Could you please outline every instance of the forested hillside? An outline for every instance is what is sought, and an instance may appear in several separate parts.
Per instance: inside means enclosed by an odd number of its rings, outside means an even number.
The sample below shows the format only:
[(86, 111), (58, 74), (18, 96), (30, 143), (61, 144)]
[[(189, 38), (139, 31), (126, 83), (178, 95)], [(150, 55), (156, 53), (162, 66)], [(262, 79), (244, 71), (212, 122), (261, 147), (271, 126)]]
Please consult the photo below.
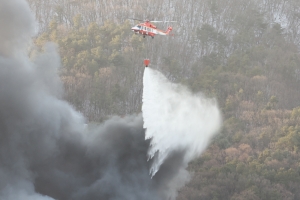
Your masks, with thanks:
[[(143, 58), (150, 57), (151, 67), (163, 72), (170, 80), (186, 85), (194, 92), (201, 92), (216, 98), (222, 111), (224, 123), (221, 133), (214, 140), (207, 151), (197, 160), (190, 164), (190, 171), (194, 172), (192, 181), (179, 192), (178, 200), (215, 199), (249, 200), (264, 199), (300, 199), (300, 151), (300, 57), (299, 53), (300, 43), (300, 2), (296, 0), (285, 1), (277, 0), (205, 0), (201, 1), (189, 0), (162, 0), (135, 1), (63, 0), (52, 1), (36, 0), (28, 0), (38, 20), (40, 29), (35, 41), (38, 48), (31, 51), (43, 51), (44, 45), (50, 41), (57, 43), (61, 57), (62, 66), (60, 74), (65, 87), (66, 99), (90, 121), (99, 122), (112, 115), (122, 116), (141, 112), (143, 65)], [(130, 32), (130, 27), (136, 23), (127, 19), (132, 17), (144, 19), (167, 20), (176, 20), (177, 24), (173, 24), (174, 36), (167, 37), (143, 38)], [(170, 24), (158, 24), (163, 30)]]

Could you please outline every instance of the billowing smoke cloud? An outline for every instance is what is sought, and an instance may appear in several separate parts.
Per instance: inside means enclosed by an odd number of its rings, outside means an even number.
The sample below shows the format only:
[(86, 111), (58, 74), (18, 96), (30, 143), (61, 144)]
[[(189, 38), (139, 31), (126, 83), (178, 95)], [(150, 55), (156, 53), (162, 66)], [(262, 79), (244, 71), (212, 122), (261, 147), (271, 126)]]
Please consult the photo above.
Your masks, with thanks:
[[(159, 125), (153, 127), (149, 124), (159, 114), (157, 109), (152, 111), (152, 116), (149, 112), (144, 114), (147, 135), (153, 139), (145, 140), (145, 132), (142, 115), (128, 116), (124, 118), (114, 117), (100, 125), (86, 126), (84, 117), (73, 109), (68, 103), (61, 99), (63, 89), (56, 72), (60, 66), (60, 59), (53, 44), (46, 45), (44, 53), (37, 55), (30, 60), (27, 55), (27, 51), (30, 39), (34, 31), (34, 21), (29, 8), (25, 0), (0, 0), (0, 74), (0, 199), (7, 200), (89, 200), (93, 199), (118, 200), (152, 200), (175, 199), (177, 190), (187, 180), (188, 174), (185, 170), (188, 161), (201, 152), (211, 135), (206, 135), (202, 146), (198, 148), (193, 145), (192, 150), (186, 147), (187, 142), (183, 143), (178, 142), (178, 136), (174, 135), (174, 139), (167, 142), (169, 138), (166, 127), (173, 124), (164, 125), (160, 120)], [(149, 152), (160, 151), (154, 158), (147, 161), (150, 142), (153, 143)], [(152, 179), (149, 173), (152, 165), (159, 170)], [(152, 108), (148, 104), (159, 103), (154, 99), (144, 103), (145, 108)], [(145, 91), (152, 90), (151, 95), (155, 91), (145, 86)], [(200, 119), (206, 119), (200, 111)], [(214, 109), (208, 109), (204, 106), (205, 111), (214, 111)], [(187, 113), (192, 117), (199, 114)], [(198, 130), (191, 127), (191, 133)], [(163, 150), (164, 143), (169, 150)], [(213, 131), (204, 128), (200, 131)], [(157, 120), (168, 119), (163, 116)], [(159, 133), (160, 131), (164, 138), (160, 138)], [(206, 99), (202, 101), (210, 104)], [(183, 127), (185, 122), (181, 121)], [(178, 111), (178, 115), (182, 113)]]

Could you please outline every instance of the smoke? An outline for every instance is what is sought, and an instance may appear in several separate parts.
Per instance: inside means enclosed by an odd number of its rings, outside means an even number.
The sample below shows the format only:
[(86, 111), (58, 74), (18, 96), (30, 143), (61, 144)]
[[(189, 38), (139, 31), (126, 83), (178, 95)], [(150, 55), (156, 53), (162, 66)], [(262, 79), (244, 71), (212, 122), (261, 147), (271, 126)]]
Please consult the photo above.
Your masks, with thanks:
[[(185, 168), (188, 162), (202, 151), (212, 134), (210, 128), (196, 129), (193, 123), (187, 123), (186, 119), (190, 120), (194, 117), (198, 119), (199, 126), (204, 126), (212, 120), (217, 121), (208, 126), (215, 124), (217, 130), (220, 120), (218, 115), (210, 115), (209, 111), (215, 112), (215, 104), (200, 97), (196, 97), (178, 88), (178, 94), (169, 88), (170, 83), (163, 80), (159, 74), (149, 70), (145, 71), (145, 80), (153, 78), (152, 83), (148, 80), (144, 82), (144, 94), (143, 115), (128, 116), (123, 118), (114, 117), (100, 125), (85, 126), (85, 118), (61, 98), (63, 91), (57, 72), (60, 66), (60, 59), (54, 44), (46, 44), (44, 53), (36, 54), (34, 58), (29, 59), (27, 49), (31, 43), (30, 39), (34, 32), (34, 19), (25, 0), (0, 0), (0, 78), (0, 199), (9, 200), (89, 200), (93, 199), (126, 200), (150, 200), (175, 199), (177, 189), (183, 185), (188, 179), (188, 174)], [(183, 111), (176, 109), (179, 105), (179, 98), (172, 103), (173, 107), (167, 105), (166, 99), (173, 96), (180, 98), (186, 103), (192, 103), (195, 110), (188, 109), (185, 117), (179, 118)], [(184, 142), (179, 141), (186, 128), (185, 124), (190, 127), (186, 133)], [(176, 133), (174, 123), (181, 123), (181, 131)], [(152, 179), (149, 173), (150, 169), (159, 170)], [(204, 105), (198, 108), (200, 102), (185, 99), (199, 98)], [(156, 84), (166, 85), (156, 92)], [(145, 131), (143, 123), (147, 129), (147, 137), (153, 138), (145, 140)], [(161, 94), (168, 95), (160, 100), (156, 100)], [(152, 157), (156, 150), (156, 156), (148, 161), (148, 154)], [(153, 100), (149, 99), (149, 94), (153, 96)], [(191, 148), (186, 147), (191, 142)], [(201, 143), (201, 148), (195, 145)], [(204, 135), (207, 130), (210, 134)], [(197, 142), (192, 141), (194, 136)], [(200, 108), (204, 109), (203, 113)]]
[(0, 39), (1, 43), (0, 50), (0, 55), (11, 56), (17, 55), (22, 51), (26, 49), (23, 49), (27, 46), (30, 39), (34, 32), (34, 18), (26, 1), (14, 0), (0, 0), (0, 5), (1, 3), (0, 10)]

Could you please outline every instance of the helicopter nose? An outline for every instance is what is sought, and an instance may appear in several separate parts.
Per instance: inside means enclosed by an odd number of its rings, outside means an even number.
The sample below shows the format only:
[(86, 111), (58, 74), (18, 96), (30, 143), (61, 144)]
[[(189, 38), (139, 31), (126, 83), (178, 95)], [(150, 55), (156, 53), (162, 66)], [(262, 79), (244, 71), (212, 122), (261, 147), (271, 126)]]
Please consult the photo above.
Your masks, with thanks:
[(138, 31), (138, 28), (136, 27), (132, 27), (131, 30), (134, 31)]

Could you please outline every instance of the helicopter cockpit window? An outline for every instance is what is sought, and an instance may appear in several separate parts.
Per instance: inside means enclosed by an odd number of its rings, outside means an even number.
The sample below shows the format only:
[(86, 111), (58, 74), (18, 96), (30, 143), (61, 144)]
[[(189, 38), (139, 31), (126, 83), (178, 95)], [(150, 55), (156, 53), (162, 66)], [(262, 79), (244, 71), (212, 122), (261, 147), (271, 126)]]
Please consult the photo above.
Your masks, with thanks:
[(136, 27), (139, 29), (141, 29), (141, 26), (139, 25)]

